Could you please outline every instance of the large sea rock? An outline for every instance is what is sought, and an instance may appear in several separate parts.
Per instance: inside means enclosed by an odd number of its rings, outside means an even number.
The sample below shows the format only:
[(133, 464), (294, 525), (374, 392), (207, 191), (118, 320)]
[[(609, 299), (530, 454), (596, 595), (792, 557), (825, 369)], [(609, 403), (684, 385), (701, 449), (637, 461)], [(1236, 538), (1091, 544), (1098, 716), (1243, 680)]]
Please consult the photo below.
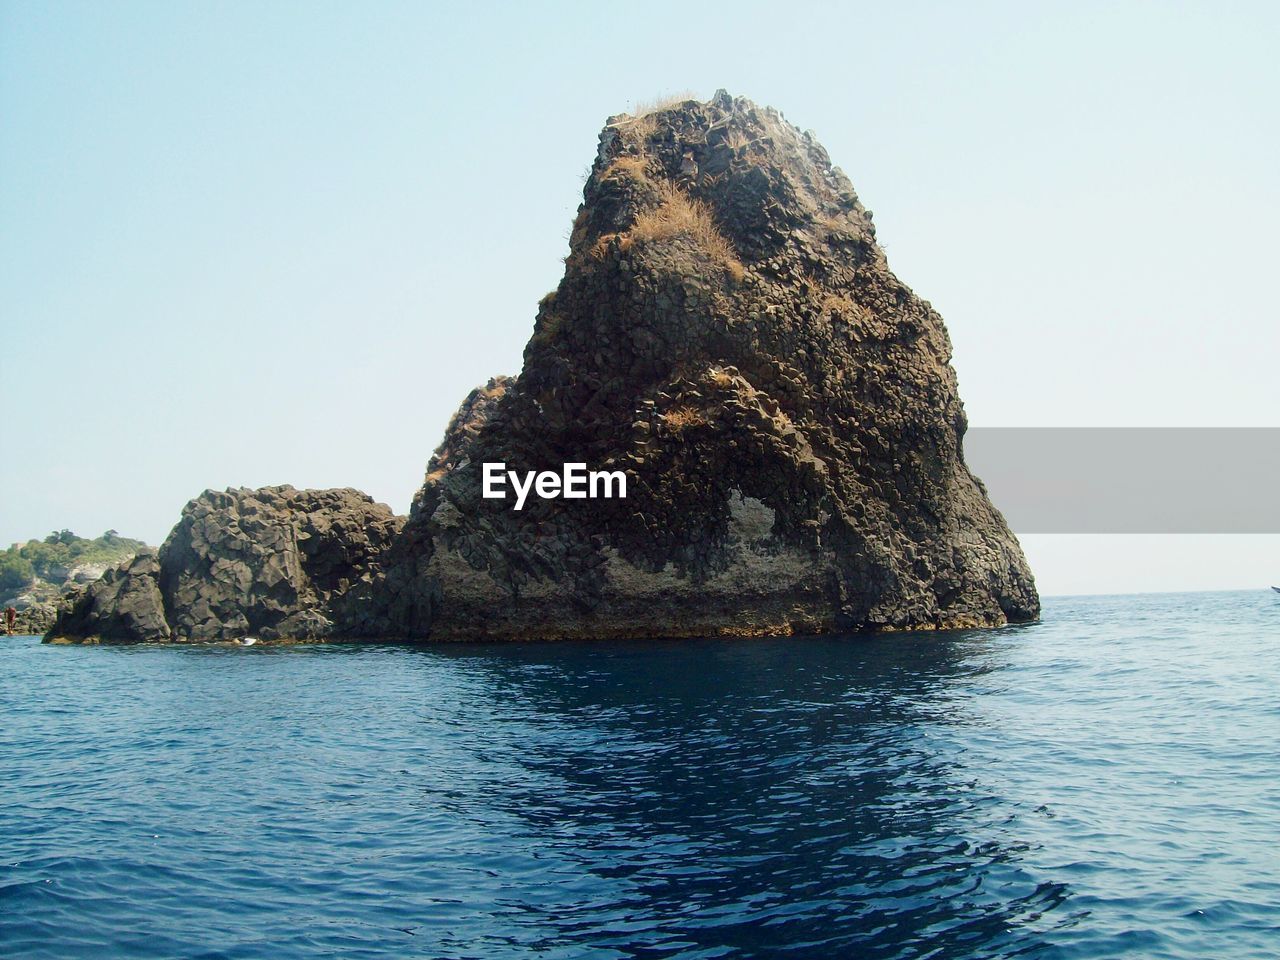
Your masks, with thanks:
[[(285, 636), (395, 637), (445, 640), (777, 634), (995, 626), (1037, 618), (1040, 604), (1020, 546), (963, 460), (965, 421), (942, 318), (890, 271), (868, 212), (821, 146), (773, 111), (721, 92), (709, 102), (686, 101), (640, 117), (616, 116), (605, 127), (572, 234), (564, 278), (541, 302), (519, 376), (496, 378), (470, 395), (451, 423), (404, 524), (379, 515), (379, 536), (354, 535), (349, 560), (337, 561), (350, 531), (338, 530), (322, 576), (294, 574), (304, 552), (274, 524), (238, 528), (236, 551), (185, 552), (187, 515), (160, 553), (157, 580), (170, 626), (182, 640), (226, 637), (249, 631)], [(626, 499), (531, 499), (517, 512), (513, 500), (482, 497), (482, 464), (502, 461), (510, 470), (559, 470), (566, 461), (626, 474)], [(294, 490), (287, 510), (295, 527), (316, 507)], [(204, 495), (213, 526), (240, 506)], [(249, 555), (250, 577), (218, 566)], [(236, 503), (258, 496), (239, 490)]]

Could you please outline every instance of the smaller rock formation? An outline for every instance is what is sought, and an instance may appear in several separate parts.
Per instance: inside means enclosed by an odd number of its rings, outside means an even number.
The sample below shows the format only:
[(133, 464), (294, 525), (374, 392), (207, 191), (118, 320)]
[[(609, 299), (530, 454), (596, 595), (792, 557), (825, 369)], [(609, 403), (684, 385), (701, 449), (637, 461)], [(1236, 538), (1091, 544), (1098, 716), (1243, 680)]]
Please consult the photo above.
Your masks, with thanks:
[(382, 562), (404, 521), (360, 491), (349, 489), (299, 491), (288, 485), (252, 490), (207, 491), (184, 507), (181, 519), (158, 552), (140, 553), (134, 560), (107, 573), (53, 624), (49, 637), (107, 642), (208, 641), (234, 640), (250, 635), (264, 638), (321, 639), (336, 632), (344, 636), (365, 636), (375, 629), (369, 614), (369, 588), (381, 575)]
[(171, 639), (171, 631), (166, 621), (164, 604), (157, 583), (160, 567), (156, 549), (148, 546), (86, 587), (80, 595), (58, 612), (51, 631), (63, 638), (111, 643), (159, 642)]

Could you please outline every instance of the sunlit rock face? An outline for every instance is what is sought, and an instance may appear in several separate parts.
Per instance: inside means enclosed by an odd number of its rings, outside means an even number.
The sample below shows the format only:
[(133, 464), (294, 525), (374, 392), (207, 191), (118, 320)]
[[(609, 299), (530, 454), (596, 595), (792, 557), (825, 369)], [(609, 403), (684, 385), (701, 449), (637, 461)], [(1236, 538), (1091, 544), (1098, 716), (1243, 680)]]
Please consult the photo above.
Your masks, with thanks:
[(159, 552), (148, 549), (88, 587), (76, 603), (61, 614), (48, 633), (49, 638), (116, 643), (168, 641), (199, 642), (238, 640), (251, 636), (266, 639), (324, 639), (336, 634), (347, 637), (384, 629), (385, 622), (371, 616), (368, 595), (372, 584), (382, 576), (381, 562), (404, 523), (388, 508), (356, 490), (297, 490), (287, 485), (250, 490), (206, 491), (190, 502)]

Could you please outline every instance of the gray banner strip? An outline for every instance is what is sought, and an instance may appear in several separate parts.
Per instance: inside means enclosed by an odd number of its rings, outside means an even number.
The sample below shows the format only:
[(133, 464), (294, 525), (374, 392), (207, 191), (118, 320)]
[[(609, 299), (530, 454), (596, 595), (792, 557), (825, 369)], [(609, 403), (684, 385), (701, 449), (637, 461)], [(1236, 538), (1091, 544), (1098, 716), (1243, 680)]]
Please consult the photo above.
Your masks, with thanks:
[(966, 463), (987, 487), (992, 500), (1016, 533), (1280, 533), (1280, 428), (974, 428), (967, 433), (964, 444)]

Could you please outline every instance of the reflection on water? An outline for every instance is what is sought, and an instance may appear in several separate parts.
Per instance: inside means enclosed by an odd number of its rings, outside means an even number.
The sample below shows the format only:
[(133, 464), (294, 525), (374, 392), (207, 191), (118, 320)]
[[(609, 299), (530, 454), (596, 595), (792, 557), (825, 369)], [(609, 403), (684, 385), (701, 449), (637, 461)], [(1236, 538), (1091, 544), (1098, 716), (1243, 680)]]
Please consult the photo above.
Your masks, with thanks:
[(727, 949), (758, 957), (808, 943), (867, 956), (895, 956), (906, 943), (928, 944), (941, 957), (1012, 951), (1017, 925), (1056, 906), (1066, 896), (1060, 884), (1039, 881), (1018, 867), (1016, 852), (984, 809), (983, 791), (930, 727), (975, 722), (965, 707), (964, 680), (996, 668), (980, 637), (645, 644), (638, 647), (540, 646), (511, 651), (452, 651), (456, 661), (483, 672), (492, 702), (468, 722), (485, 723), (499, 702), (507, 737), (483, 745), (478, 757), (503, 780), (484, 790), (492, 800), (477, 812), (469, 795), (452, 812), (489, 826), (491, 815), (556, 861), (557, 886), (581, 886), (585, 896), (511, 903), (508, 923), (531, 930), (529, 943), (545, 949), (579, 942), (629, 955), (719, 954)]
[[(0, 940), (9, 956), (410, 957), (740, 957), (1265, 956), (1280, 917), (1263, 850), (1280, 838), (1274, 742), (1275, 611), (1242, 594), (1051, 601), (1046, 623), (994, 633), (793, 640), (251, 649), (52, 649), (21, 640), (10, 649), (0, 700)], [(1204, 809), (1203, 779), (1212, 777), (1220, 807)]]

